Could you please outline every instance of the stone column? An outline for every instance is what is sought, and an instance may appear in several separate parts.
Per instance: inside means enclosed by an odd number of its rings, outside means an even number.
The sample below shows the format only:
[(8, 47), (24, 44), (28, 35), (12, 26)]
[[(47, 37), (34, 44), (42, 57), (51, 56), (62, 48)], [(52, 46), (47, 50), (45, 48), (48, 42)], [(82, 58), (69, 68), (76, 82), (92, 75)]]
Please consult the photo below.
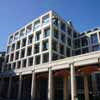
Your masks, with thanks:
[(51, 68), (49, 68), (48, 79), (48, 100), (53, 100), (53, 93), (52, 88), (53, 90), (52, 82), (53, 78), (52, 80), (52, 72)]
[(32, 74), (32, 78), (31, 91), (31, 100), (34, 100), (35, 96), (35, 82), (36, 84), (35, 76), (35, 72), (33, 70)]
[(85, 74), (84, 76), (84, 90), (85, 100), (89, 100), (89, 95), (88, 82), (88, 78)]
[(73, 64), (70, 65), (71, 71), (70, 70), (71, 76), (71, 100), (77, 100), (76, 90), (76, 86), (75, 73), (75, 69)]
[(64, 100), (68, 100), (69, 93), (68, 92), (68, 77), (64, 77), (64, 83), (63, 90), (64, 96)]
[(19, 84), (18, 91), (18, 95), (17, 100), (20, 100), (21, 98), (21, 93), (22, 81), (22, 76), (20, 72), (19, 79)]
[(9, 79), (8, 91), (7, 94), (8, 100), (10, 98), (11, 90), (12, 78), (11, 76)]

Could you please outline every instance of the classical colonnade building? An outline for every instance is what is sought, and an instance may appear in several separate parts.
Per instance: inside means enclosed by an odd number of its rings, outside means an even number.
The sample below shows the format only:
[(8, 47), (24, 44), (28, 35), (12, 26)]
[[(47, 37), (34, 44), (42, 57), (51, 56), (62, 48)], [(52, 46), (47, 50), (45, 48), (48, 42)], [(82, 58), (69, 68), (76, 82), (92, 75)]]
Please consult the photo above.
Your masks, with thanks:
[(77, 32), (71, 22), (72, 21), (66, 21), (62, 18), (55, 12), (54, 11), (50, 11), (32, 21), (20, 29), (15, 32), (11, 34), (10, 34), (7, 45), (7, 51), (5, 57), (5, 61), (2, 67), (2, 69), (0, 75), (0, 97), (4, 100), (59, 100), (100, 100), (100, 85), (99, 87), (100, 79), (100, 73), (99, 75), (100, 69), (100, 29), (98, 28), (97, 28), (87, 31), (81, 33)]

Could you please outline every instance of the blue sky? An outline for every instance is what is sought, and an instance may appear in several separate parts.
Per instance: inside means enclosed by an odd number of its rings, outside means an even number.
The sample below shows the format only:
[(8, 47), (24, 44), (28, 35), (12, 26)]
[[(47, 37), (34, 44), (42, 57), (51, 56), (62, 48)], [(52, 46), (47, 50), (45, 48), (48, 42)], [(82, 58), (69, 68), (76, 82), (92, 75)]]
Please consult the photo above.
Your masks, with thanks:
[(55, 11), (66, 20), (71, 19), (76, 29), (81, 32), (85, 30), (100, 26), (100, 0), (0, 0), (0, 51), (2, 51), (6, 49), (7, 40), (10, 33), (12, 33), (35, 18), (46, 12), (50, 10), (54, 10)]

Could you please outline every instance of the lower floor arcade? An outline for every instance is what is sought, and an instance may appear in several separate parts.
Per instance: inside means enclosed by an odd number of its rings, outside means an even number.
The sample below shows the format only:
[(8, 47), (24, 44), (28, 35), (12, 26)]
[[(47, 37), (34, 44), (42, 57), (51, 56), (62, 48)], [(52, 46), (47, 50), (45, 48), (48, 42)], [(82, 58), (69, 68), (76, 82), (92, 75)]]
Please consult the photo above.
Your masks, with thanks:
[[(3, 78), (0, 79), (0, 97), (3, 98), (11, 100), (94, 100), (100, 100), (100, 76), (99, 72), (96, 72), (97, 70), (91, 67), (96, 67), (94, 66), (90, 67), (92, 68), (88, 67), (83, 69), (77, 69), (80, 71), (78, 73), (73, 71), (74, 70), (66, 69), (58, 70), (54, 71), (50, 70), (48, 72), (38, 73), (32, 72), (32, 74), (23, 75), (21, 74), (18, 76), (11, 76)], [(75, 98), (73, 99), (73, 98), (75, 95)], [(86, 72), (85, 74), (83, 73)], [(75, 75), (73, 75), (74, 73)], [(74, 94), (74, 96), (72, 95)], [(83, 74), (80, 74), (81, 73)]]

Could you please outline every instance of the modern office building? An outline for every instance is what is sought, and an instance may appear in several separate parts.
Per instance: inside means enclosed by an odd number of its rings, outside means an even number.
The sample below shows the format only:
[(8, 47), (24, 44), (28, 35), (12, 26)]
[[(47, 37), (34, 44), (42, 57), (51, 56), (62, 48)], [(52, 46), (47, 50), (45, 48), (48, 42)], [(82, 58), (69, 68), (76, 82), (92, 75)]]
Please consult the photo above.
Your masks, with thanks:
[(4, 99), (13, 100), (78, 100), (99, 100), (100, 98), (100, 74), (99, 76), (100, 66), (100, 29), (98, 28), (81, 33), (77, 32), (74, 27), (71, 21), (66, 21), (62, 18), (55, 12), (54, 11), (50, 11), (32, 21), (20, 29), (15, 32), (11, 34), (10, 34), (7, 45), (7, 52), (5, 58), (5, 63), (0, 74), (0, 97)]

